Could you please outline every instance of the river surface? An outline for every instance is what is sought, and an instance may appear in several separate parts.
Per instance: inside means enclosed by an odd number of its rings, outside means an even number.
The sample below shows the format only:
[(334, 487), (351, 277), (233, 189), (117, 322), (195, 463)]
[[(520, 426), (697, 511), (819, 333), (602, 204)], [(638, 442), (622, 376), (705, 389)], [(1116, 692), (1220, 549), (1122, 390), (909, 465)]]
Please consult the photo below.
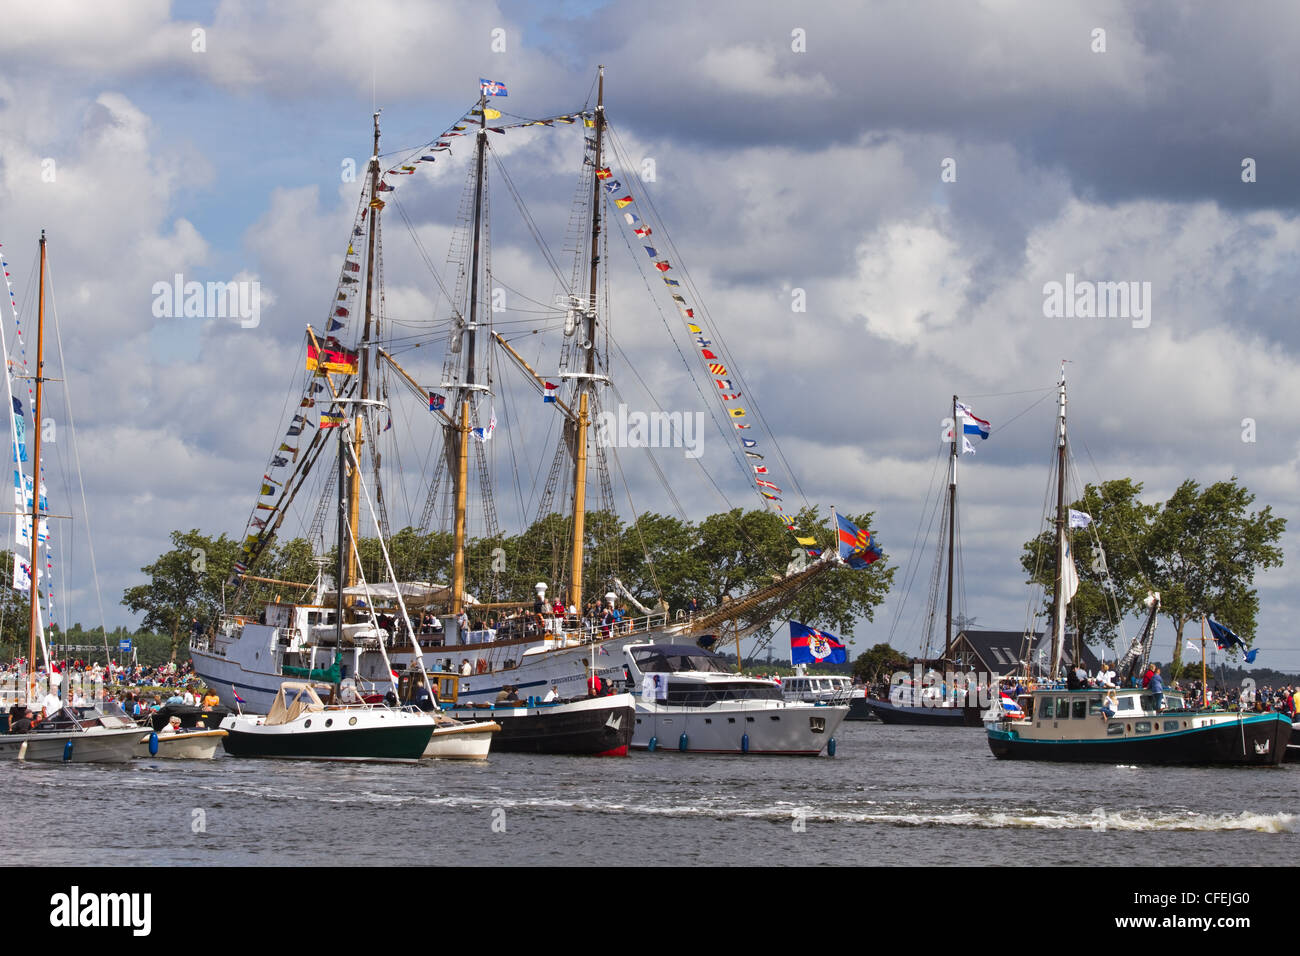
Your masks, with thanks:
[(10, 864), (93, 866), (359, 864), (363, 865), (644, 864), (1024, 865), (1113, 865), (1118, 858), (1158, 866), (1291, 865), (1300, 855), (1300, 764), (1271, 769), (1193, 769), (1000, 761), (991, 756), (982, 730), (891, 726), (854, 722), (840, 727), (837, 758), (784, 758), (635, 753), (624, 759), (493, 754), (486, 762), (427, 761), (416, 766), (268, 761), (220, 757), (213, 761), (137, 760), (126, 766), (6, 764), (0, 769), (0, 839)]

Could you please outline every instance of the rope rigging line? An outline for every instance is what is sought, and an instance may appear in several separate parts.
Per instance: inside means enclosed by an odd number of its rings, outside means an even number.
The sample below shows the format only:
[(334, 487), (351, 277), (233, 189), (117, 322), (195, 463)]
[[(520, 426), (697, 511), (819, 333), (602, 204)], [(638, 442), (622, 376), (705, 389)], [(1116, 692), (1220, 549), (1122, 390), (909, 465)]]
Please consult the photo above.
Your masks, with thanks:
[[(908, 562), (905, 567), (901, 589), (903, 596), (887, 636), (887, 643), (891, 644), (906, 611), (911, 592), (921, 568), (922, 544), (929, 541), (942, 504), (942, 485), (939, 480), (944, 464), (950, 456), (946, 443), (941, 443), (935, 458), (935, 463), (914, 536)], [(927, 525), (926, 515), (930, 516)]]
[[(719, 325), (713, 319), (709, 309), (693, 280), (682, 256), (676, 246), (648, 190), (641, 189), (640, 193), (651, 210), (666, 242), (665, 246), (678, 264), (674, 266), (680, 273), (697, 309), (703, 314), (712, 336), (716, 337), (725, 355), (731, 356), (735, 354), (727, 343)], [(746, 406), (760, 421), (793, 487), (806, 508), (811, 505), (776, 436), (743, 374), (737, 366), (727, 365), (741, 386), (740, 391), (747, 395)], [(613, 150), (625, 170), (633, 168), (617, 131), (607, 122)], [(765, 508), (770, 503), (764, 498)], [(779, 513), (785, 513), (783, 509), (777, 509)], [(787, 524), (794, 520), (791, 515)], [(757, 484), (754, 491), (759, 494)]]
[[(66, 380), (66, 374), (61, 373), (64, 380), (63, 387), (66, 414), (68, 418), (73, 457), (81, 500), (94, 590), (99, 613), (106, 657), (109, 653), (107, 642), (108, 631), (97, 567), (83, 473), (80, 461), (71, 393)], [(51, 309), (60, 370), (66, 369), (61, 334), (61, 326), (58, 317), (54, 294), (54, 282), (52, 269), (47, 268), (50, 291)]]

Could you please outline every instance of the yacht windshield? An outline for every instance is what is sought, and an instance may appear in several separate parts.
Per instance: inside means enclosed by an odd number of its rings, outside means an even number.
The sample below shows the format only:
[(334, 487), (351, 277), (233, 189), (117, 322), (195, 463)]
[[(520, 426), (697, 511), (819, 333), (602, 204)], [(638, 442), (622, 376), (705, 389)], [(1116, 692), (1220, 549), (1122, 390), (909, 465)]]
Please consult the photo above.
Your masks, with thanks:
[(685, 671), (697, 671), (717, 673), (727, 673), (728, 669), (724, 658), (707, 654), (703, 651), (694, 651), (688, 647), (651, 646), (634, 650), (633, 655), (639, 670), (643, 673), (673, 673)]

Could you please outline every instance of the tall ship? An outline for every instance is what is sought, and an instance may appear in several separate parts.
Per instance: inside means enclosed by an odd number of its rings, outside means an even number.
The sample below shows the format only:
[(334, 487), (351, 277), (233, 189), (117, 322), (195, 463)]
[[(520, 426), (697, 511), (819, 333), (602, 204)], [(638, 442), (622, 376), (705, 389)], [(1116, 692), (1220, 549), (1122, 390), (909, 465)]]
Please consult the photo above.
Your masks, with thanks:
[[(571, 701), (595, 686), (635, 689), (623, 649), (632, 643), (736, 644), (765, 627), (780, 610), (834, 569), (865, 567), (881, 555), (868, 534), (859, 548), (822, 550), (788, 513), (750, 422), (758, 417), (722, 344), (711, 337), (704, 312), (687, 298), (693, 287), (649, 201), (638, 203), (637, 163), (624, 153), (605, 115), (603, 67), (595, 85), (595, 103), (567, 113), (531, 118), (505, 112), (505, 85), (482, 79), (477, 102), (440, 135), (397, 158), (380, 154), (380, 113), (374, 115), (371, 159), (324, 324), (306, 329), (303, 370), (285, 403), (294, 411), (268, 462), (232, 575), (228, 613), (190, 644), (195, 670), (228, 706), (266, 714), (285, 680), (353, 680), (376, 696), (408, 670), (421, 666), (438, 686), (455, 677), (454, 698), (461, 707), (552, 696)], [(611, 236), (634, 253), (645, 285), (679, 314), (677, 355), (697, 354), (689, 374), (708, 376), (718, 404), (709, 411), (755, 493), (807, 555), (762, 585), (730, 594), (717, 606), (675, 611), (654, 587), (627, 587), (621, 579), (615, 474), (626, 482), (617, 447), (658, 447), (688, 439), (686, 415), (658, 411), (632, 422), (613, 377), (614, 356), (625, 355), (612, 335)], [(578, 175), (564, 243), (571, 267), (546, 245), (497, 141), (536, 135), (560, 136), (581, 130), (581, 141), (566, 143)], [(419, 174), (473, 144), (445, 271), (435, 268), (397, 194)], [(433, 320), (395, 313), (385, 289), (383, 222), (395, 208), (436, 293)], [(514, 291), (524, 281), (493, 262), (491, 196), (504, 192), (519, 214), (512, 240), (536, 242), (555, 279), (551, 297)], [(343, 571), (330, 577), (325, 528), (336, 481), (347, 483)], [(517, 476), (515, 512), (536, 516), (521, 536), (509, 538), (498, 519), (494, 487), (503, 474)], [(326, 430), (347, 422), (355, 466), (337, 478), (316, 464), (327, 445)], [(364, 561), (375, 538), (388, 542), (396, 569)], [(409, 505), (410, 525), (395, 532), (389, 515), (398, 502)], [(631, 541), (651, 535), (634, 514)], [(517, 480), (535, 476), (527, 505)], [(441, 350), (441, 369), (416, 365)], [(554, 443), (550, 461), (536, 446), (540, 437)]]

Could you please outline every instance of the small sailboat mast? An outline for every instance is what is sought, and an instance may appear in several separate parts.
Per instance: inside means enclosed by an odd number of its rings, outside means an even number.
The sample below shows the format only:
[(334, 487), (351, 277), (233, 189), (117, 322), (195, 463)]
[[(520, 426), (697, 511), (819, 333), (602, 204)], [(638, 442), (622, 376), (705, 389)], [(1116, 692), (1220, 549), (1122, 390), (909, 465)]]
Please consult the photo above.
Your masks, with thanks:
[[(599, 240), (601, 229), (601, 184), (599, 176), (593, 174), (592, 201), (591, 256), (588, 293), (589, 297), (583, 332), (586, 355), (583, 368), (584, 376), (579, 379), (579, 398), (574, 447), (575, 469), (573, 500), (573, 549), (571, 558), (569, 603), (581, 614), (583, 602), (583, 573), (587, 456), (587, 434), (591, 419), (590, 403), (596, 368), (595, 332), (598, 294)], [(595, 144), (594, 167), (597, 171), (602, 168), (604, 123), (603, 100), (604, 66), (598, 66), (598, 92), (595, 113)]]
[(1049, 676), (1054, 679), (1059, 673), (1064, 645), (1066, 606), (1073, 594), (1073, 589), (1070, 585), (1074, 573), (1070, 557), (1067, 552), (1066, 533), (1067, 522), (1066, 517), (1065, 491), (1067, 438), (1066, 433), (1066, 396), (1065, 367), (1062, 363), (1058, 392), (1057, 467), (1057, 511), (1055, 520), (1057, 565), (1054, 585), (1053, 634), (1051, 664)]
[(29, 535), (31, 560), (29, 565), (30, 577), (30, 606), (28, 672), (28, 701), (34, 700), (36, 645), (41, 631), (38, 588), (39, 574), (39, 555), (41, 447), (41, 421), (43, 393), (43, 339), (45, 304), (46, 237), (43, 229), (39, 244), (40, 250), (36, 368), (34, 378), (35, 383), (34, 414), (32, 468), (33, 482), (31, 527)]
[(950, 469), (948, 527), (948, 556), (945, 640), (943, 659), (947, 661), (951, 660), (954, 585), (955, 523), (957, 484), (957, 470), (960, 451), (960, 442), (964, 441), (964, 430), (958, 415), (958, 397), (954, 394), (952, 410), (953, 431), (950, 452)]

